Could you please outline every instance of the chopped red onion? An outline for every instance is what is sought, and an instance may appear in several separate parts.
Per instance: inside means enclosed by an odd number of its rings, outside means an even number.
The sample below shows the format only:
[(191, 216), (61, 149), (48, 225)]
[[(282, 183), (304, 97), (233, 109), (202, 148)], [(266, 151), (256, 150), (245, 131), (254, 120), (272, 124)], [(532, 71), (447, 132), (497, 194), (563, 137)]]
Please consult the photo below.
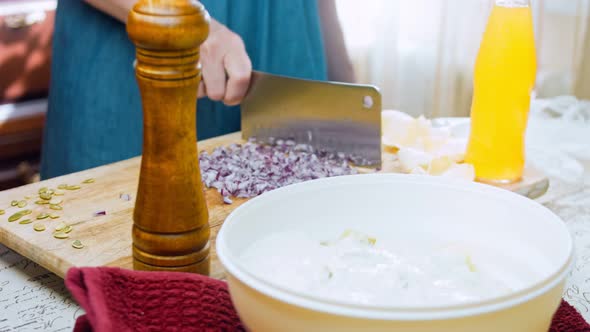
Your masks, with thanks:
[(105, 216), (107, 214), (106, 211), (102, 210), (100, 211), (98, 211), (94, 212), (94, 216), (96, 217), (101, 216)]
[(207, 188), (216, 188), (223, 197), (224, 203), (229, 204), (233, 203), (230, 197), (248, 198), (256, 196), (268, 191), (299, 182), (328, 177), (355, 174), (357, 170), (349, 165), (351, 157), (341, 153), (329, 153), (325, 151), (314, 151), (313, 147), (303, 144), (296, 144), (293, 140), (275, 139), (270, 140), (272, 145), (257, 144), (253, 138), (243, 145), (235, 144), (215, 149), (212, 153), (201, 152), (199, 156), (202, 180)]
[(124, 200), (125, 201), (129, 201), (131, 200), (131, 196), (128, 194), (120, 194), (120, 199)]

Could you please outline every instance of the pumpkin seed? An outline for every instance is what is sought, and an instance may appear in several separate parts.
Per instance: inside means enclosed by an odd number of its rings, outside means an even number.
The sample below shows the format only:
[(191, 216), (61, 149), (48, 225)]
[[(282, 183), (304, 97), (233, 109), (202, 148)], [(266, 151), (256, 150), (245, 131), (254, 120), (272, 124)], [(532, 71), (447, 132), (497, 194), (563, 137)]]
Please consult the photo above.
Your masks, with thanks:
[(4, 215), (5, 214), (5, 210), (0, 209), (0, 215)]
[(61, 184), (56, 188), (61, 189), (65, 189), (69, 186), (66, 184)]
[(84, 245), (80, 240), (76, 240), (72, 242), (72, 247), (77, 249), (81, 249), (85, 246)]
[(31, 219), (25, 219), (20, 221), (19, 220), (19, 224), (29, 224), (33, 222), (33, 220)]
[(35, 224), (33, 227), (35, 231), (40, 232), (44, 231), (46, 228), (44, 224)]
[(48, 189), (47, 187), (43, 187), (39, 189), (38, 193), (40, 194), (45, 193)]
[(64, 191), (60, 190), (54, 190), (56, 191), (52, 194), (55, 196), (62, 196), (64, 195)]
[(49, 201), (45, 200), (38, 200), (34, 203), (36, 204), (41, 205), (49, 204)]
[(29, 210), (24, 210), (17, 212), (10, 216), (8, 219), (9, 222), (13, 222), (18, 220), (25, 215), (27, 215), (31, 213), (33, 211)]
[(74, 228), (70, 225), (68, 225), (61, 231), (65, 233), (66, 233), (66, 234), (71, 232), (73, 229)]
[(54, 205), (58, 205), (62, 203), (63, 201), (62, 199), (58, 198), (52, 198), (49, 202), (49, 204)]
[(17, 203), (17, 207), (22, 208), (23, 208), (27, 205), (27, 201), (26, 200), (22, 200)]
[(11, 206), (17, 206), (18, 202), (17, 200), (13, 200), (12, 202), (11, 200)]
[(95, 181), (95, 179), (91, 178), (85, 180), (81, 183), (87, 184), (94, 183)]
[(63, 208), (59, 205), (50, 205), (50, 207), (49, 205), (50, 209), (55, 210), (62, 210)]
[(51, 200), (52, 196), (53, 195), (46, 192), (45, 192), (41, 194), (40, 193), (39, 197), (44, 200)]
[(49, 214), (45, 213), (41, 213), (35, 218), (40, 220), (42, 219), (45, 219), (49, 217)]
[(30, 199), (34, 197), (35, 196), (27, 195), (23, 198), (28, 199)]
[(67, 225), (66, 224), (62, 222), (63, 223), (58, 224), (55, 228), (56, 233), (57, 232), (61, 231), (67, 227)]
[(69, 190), (77, 190), (81, 188), (79, 185), (69, 185), (64, 189)]
[(61, 232), (56, 232), (52, 234), (54, 235), (53, 236), (58, 239), (65, 239), (69, 237), (69, 235), (65, 233)]
[(51, 195), (53, 195), (55, 191), (53, 189), (49, 189), (44, 193)]
[(56, 219), (60, 217), (59, 215), (53, 214), (49, 214), (49, 218), (54, 219)]

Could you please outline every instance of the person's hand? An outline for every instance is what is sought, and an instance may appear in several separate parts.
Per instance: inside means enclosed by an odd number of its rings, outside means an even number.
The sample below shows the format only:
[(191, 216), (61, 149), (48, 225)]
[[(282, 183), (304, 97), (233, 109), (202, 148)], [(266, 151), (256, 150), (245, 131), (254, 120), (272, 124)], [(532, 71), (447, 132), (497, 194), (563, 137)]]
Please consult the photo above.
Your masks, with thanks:
[(249, 84), (251, 75), (252, 67), (250, 59), (246, 52), (244, 43), (240, 36), (236, 34), (223, 25), (211, 18), (210, 32), (206, 41), (201, 45), (200, 52), (200, 59), (202, 67), (202, 79), (198, 93), (199, 98), (206, 96), (212, 100), (221, 101), (227, 105), (236, 105), (241, 102), (247, 91)]

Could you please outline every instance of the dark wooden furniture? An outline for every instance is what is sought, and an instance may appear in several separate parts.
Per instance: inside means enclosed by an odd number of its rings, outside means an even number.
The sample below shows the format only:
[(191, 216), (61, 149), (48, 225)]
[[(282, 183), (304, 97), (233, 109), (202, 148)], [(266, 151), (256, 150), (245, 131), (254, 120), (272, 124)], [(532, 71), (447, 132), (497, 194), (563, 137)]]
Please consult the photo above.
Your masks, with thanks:
[(40, 0), (12, 1), (0, 0), (0, 189), (6, 189), (36, 180), (46, 108), (50, 74), (51, 48), (56, 0)]

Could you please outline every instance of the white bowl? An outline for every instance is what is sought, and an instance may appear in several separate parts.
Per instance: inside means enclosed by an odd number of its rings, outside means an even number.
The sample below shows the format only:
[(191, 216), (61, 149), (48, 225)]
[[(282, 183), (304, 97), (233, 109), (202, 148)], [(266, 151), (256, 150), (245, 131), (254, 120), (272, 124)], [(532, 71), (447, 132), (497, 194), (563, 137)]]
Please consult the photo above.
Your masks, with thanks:
[[(572, 264), (573, 246), (571, 235), (563, 222), (550, 211), (538, 203), (510, 192), (490, 186), (435, 177), (392, 174), (373, 174), (338, 177), (307, 182), (278, 189), (255, 198), (238, 208), (227, 218), (218, 235), (216, 246), (218, 256), (228, 273), (229, 291), (240, 318), (250, 331), (460, 331), (547, 331), (561, 299), (566, 276)], [(276, 285), (246, 268), (239, 260), (240, 254), (253, 242), (274, 232), (292, 230), (303, 230), (320, 239), (332, 238), (346, 229), (353, 229), (412, 246), (419, 246), (440, 240), (461, 242), (479, 260), (499, 271), (507, 271), (521, 281), (522, 286), (511, 294), (475, 303), (435, 307), (386, 307), (346, 304), (303, 294)]]

